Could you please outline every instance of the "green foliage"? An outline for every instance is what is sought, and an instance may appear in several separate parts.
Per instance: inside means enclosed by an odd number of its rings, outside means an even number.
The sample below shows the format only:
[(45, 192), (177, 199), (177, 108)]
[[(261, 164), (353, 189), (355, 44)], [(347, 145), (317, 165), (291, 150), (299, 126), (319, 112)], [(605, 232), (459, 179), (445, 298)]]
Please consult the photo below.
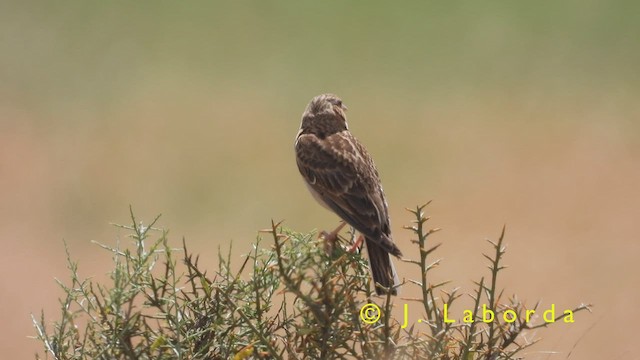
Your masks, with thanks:
[[(365, 261), (359, 253), (346, 251), (340, 246), (327, 247), (323, 240), (312, 235), (292, 232), (274, 223), (269, 229), (261, 231), (272, 238), (273, 246), (265, 246), (260, 235), (238, 269), (232, 270), (230, 250), (224, 258), (220, 252), (218, 269), (210, 275), (198, 266), (198, 258), (189, 253), (184, 242), (182, 250), (169, 247), (166, 231), (155, 228), (156, 219), (148, 226), (144, 226), (131, 214), (132, 226), (121, 226), (131, 232), (133, 249), (100, 245), (112, 254), (114, 266), (110, 274), (111, 284), (106, 285), (78, 277), (78, 266), (67, 252), (72, 284), (59, 283), (65, 294), (61, 301), (61, 319), (48, 326), (44, 314), (33, 320), (38, 339), (44, 344), (44, 358), (63, 359), (263, 359), (512, 359), (533, 343), (522, 336), (526, 330), (548, 324), (532, 325), (525, 321), (526, 307), (513, 296), (507, 304), (499, 302), (504, 291), (497, 288), (497, 276), (502, 269), (504, 229), (498, 241), (492, 244), (493, 255), (488, 256), (490, 273), (489, 280), (481, 278), (472, 294), (474, 322), (447, 322), (442, 310), (445, 303), (450, 307), (461, 294), (440, 290), (446, 283), (430, 283), (429, 274), (440, 260), (431, 261), (431, 256), (438, 246), (427, 245), (427, 238), (436, 231), (424, 228), (427, 221), (422, 206), (410, 211), (415, 217), (413, 226), (407, 227), (415, 236), (414, 244), (419, 248), (419, 259), (405, 260), (420, 268), (421, 279), (409, 281), (405, 286), (419, 286), (423, 298), (417, 299), (424, 309), (426, 327), (403, 327), (402, 322), (392, 317), (392, 306), (401, 302), (402, 298), (375, 296)], [(360, 311), (366, 304), (376, 304), (381, 310), (379, 320), (364, 321)], [(495, 321), (488, 323), (478, 320), (483, 301), (495, 315)], [(509, 309), (517, 315), (516, 321), (508, 324), (502, 317)], [(156, 241), (149, 241), (151, 234), (160, 235)], [(178, 263), (175, 254), (181, 251), (182, 261)], [(573, 311), (589, 309), (585, 304)]]

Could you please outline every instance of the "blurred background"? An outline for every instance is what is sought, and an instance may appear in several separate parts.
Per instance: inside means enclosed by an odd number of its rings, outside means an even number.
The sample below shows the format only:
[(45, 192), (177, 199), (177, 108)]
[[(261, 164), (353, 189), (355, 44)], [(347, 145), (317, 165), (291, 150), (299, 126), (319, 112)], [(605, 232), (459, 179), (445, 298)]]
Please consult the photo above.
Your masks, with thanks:
[[(486, 264), (479, 252), (490, 250), (484, 239), (496, 239), (506, 223), (505, 296), (515, 293), (532, 305), (539, 299), (543, 309), (554, 303), (558, 309), (572, 308), (582, 302), (596, 304), (593, 314), (579, 313), (574, 324), (558, 324), (535, 334), (544, 340), (526, 353), (536, 359), (596, 359), (637, 359), (634, 319), (638, 318), (640, 244), (637, 227), (640, 214), (640, 27), (638, 2), (581, 1), (496, 3), (474, 2), (452, 3), (408, 2), (403, 5), (356, 2), (123, 2), (0, 2), (0, 235), (1, 347), (6, 358), (31, 358), (43, 345), (27, 337), (35, 334), (29, 315), (44, 310), (51, 321), (59, 315), (57, 279), (68, 281), (63, 241), (79, 264), (81, 277), (102, 277), (110, 268), (110, 256), (89, 241), (112, 244), (127, 233), (108, 224), (129, 224), (129, 204), (145, 223), (162, 213), (159, 225), (169, 229), (173, 243), (179, 247), (182, 236), (208, 269), (217, 266), (217, 248), (233, 242), (237, 261), (272, 218), (299, 232), (334, 228), (339, 219), (314, 203), (298, 174), (292, 148), (302, 111), (313, 96), (327, 91), (340, 95), (349, 108), (349, 128), (366, 145), (377, 163), (389, 202), (395, 239), (405, 253), (411, 257), (410, 233), (401, 228), (412, 220), (404, 209), (432, 200), (430, 225), (444, 229), (431, 240), (444, 243), (437, 254), (444, 259), (433, 281), (452, 279), (450, 287), (470, 291)], [(401, 277), (418, 278), (415, 268), (399, 263)], [(402, 294), (409, 297), (417, 293), (408, 287)]]

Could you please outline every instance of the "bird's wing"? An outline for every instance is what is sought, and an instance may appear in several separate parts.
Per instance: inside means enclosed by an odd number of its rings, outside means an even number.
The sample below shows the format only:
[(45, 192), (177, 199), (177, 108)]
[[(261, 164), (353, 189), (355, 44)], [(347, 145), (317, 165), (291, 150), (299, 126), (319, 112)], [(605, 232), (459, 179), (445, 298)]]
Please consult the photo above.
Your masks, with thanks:
[(391, 240), (387, 207), (380, 183), (378, 173), (368, 153), (347, 130), (321, 139), (312, 134), (301, 134), (296, 142), (297, 165), (302, 175), (310, 186), (324, 203), (328, 207), (344, 220), (368, 238), (377, 242), (391, 253), (400, 253)]

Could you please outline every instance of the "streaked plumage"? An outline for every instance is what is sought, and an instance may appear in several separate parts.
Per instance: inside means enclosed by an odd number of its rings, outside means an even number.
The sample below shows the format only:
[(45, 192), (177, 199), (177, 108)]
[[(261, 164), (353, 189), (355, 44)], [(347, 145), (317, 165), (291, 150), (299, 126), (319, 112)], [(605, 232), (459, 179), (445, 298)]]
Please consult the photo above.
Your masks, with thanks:
[[(393, 242), (391, 235), (387, 205), (377, 170), (368, 152), (349, 131), (345, 113), (346, 107), (335, 94), (323, 94), (312, 99), (303, 114), (301, 126), (295, 142), (297, 165), (311, 193), (318, 202), (335, 213), (365, 237), (373, 278), (376, 283), (388, 288), (399, 282), (389, 254), (399, 257), (401, 253), (399, 249)], [(383, 293), (382, 289), (376, 288), (377, 293)]]

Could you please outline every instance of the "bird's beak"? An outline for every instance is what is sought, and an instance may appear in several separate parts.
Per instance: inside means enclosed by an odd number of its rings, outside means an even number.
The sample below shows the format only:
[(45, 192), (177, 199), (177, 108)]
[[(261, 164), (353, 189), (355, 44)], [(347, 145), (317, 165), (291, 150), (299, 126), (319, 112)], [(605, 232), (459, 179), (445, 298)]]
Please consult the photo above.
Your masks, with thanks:
[(344, 111), (347, 111), (348, 109), (348, 107), (344, 104), (342, 104), (341, 107)]

